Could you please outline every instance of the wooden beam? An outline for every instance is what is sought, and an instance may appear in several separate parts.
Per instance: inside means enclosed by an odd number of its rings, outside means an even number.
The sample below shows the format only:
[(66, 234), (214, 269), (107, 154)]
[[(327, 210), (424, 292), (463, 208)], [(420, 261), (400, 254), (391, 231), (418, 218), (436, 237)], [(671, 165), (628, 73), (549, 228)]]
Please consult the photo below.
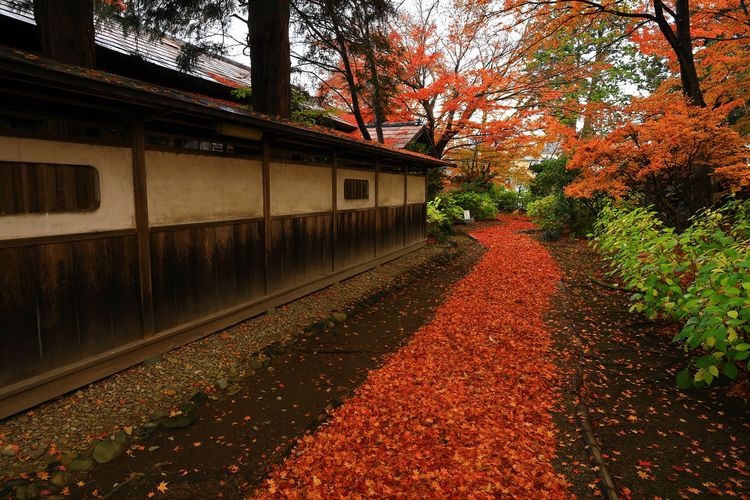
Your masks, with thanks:
[(402, 242), (402, 246), (406, 246), (407, 234), (407, 224), (408, 220), (407, 216), (408, 204), (407, 202), (408, 198), (407, 194), (408, 186), (408, 165), (404, 165), (404, 177), (403, 208), (403, 227)]
[(334, 152), (332, 155), (332, 219), (331, 230), (331, 270), (336, 271), (336, 247), (338, 238), (337, 223), (337, 215), (338, 211), (337, 206), (337, 184), (338, 154)]
[(374, 243), (374, 256), (378, 257), (379, 237), (381, 230), (381, 217), (379, 207), (379, 179), (380, 161), (376, 159), (375, 162), (375, 170), (374, 193), (375, 219), (375, 223), (374, 228), (375, 234), (373, 239)]
[(270, 188), (270, 174), (271, 148), (269, 140), (263, 140), (262, 172), (263, 206), (263, 212), (264, 222), (263, 226), (264, 252), (264, 289), (265, 295), (269, 294), (271, 289), (269, 281), (270, 271), (269, 273), (271, 248), (271, 211)]
[(428, 179), (428, 174), (429, 172), (427, 168), (424, 168), (424, 177), (425, 191), (424, 206), (425, 214), (424, 229), (422, 235), (423, 239), (427, 237), (427, 218), (426, 214), (427, 210), (427, 203), (429, 199), (428, 196), (429, 192)]
[(140, 286), (142, 332), (144, 337), (151, 337), (154, 333), (154, 310), (152, 286), (148, 204), (145, 151), (145, 140), (143, 118), (137, 115), (133, 120), (132, 135), (132, 167), (135, 209), (136, 228), (138, 244), (138, 251)]

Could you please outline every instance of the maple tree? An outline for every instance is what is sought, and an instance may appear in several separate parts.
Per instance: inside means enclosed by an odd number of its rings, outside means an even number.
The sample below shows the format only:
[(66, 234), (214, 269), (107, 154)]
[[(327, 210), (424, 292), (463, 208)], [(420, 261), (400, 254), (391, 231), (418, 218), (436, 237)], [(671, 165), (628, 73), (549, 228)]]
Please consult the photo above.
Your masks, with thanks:
[[(581, 169), (581, 176), (566, 187), (566, 195), (589, 198), (598, 193), (605, 193), (617, 199), (633, 194), (647, 205), (653, 204), (673, 225), (683, 227), (697, 210), (712, 203), (715, 189), (730, 191), (736, 190), (748, 184), (747, 152), (744, 139), (735, 131), (724, 124), (729, 104), (712, 109), (694, 106), (676, 94), (659, 93), (636, 101), (626, 110), (626, 121), (605, 137), (597, 137), (582, 141), (576, 147), (568, 168)], [(713, 180), (710, 186), (695, 182), (696, 172)]]
[(550, 18), (558, 20), (556, 26), (580, 23), (582, 19), (597, 19), (616, 18), (630, 22), (621, 23), (621, 36), (631, 36), (674, 63), (680, 78), (681, 90), (693, 105), (706, 106), (699, 67), (696, 61), (696, 49), (714, 43), (720, 46), (727, 42), (733, 45), (747, 39), (748, 29), (748, 12), (742, 0), (730, 0), (690, 2), (686, 0), (675, 0), (671, 3), (663, 0), (652, 0), (648, 2), (599, 2), (592, 0), (554, 0), (550, 1), (521, 0), (505, 2), (503, 12), (512, 12), (525, 16), (539, 19)]
[(415, 12), (401, 14), (395, 32), (400, 80), (400, 91), (394, 100), (394, 119), (417, 118), (425, 122), (430, 133), (438, 156), (443, 156), (452, 148), (473, 147), (477, 142), (494, 143), (493, 147), (519, 137), (529, 128), (520, 104), (529, 90), (540, 84), (523, 78), (520, 73), (523, 51), (518, 34), (505, 29), (500, 19), (492, 15), (492, 1), (471, 2), (453, 0), (449, 2), (419, 2)]
[[(389, 0), (381, 0), (374, 2), (360, 2), (348, 0), (306, 0), (295, 3), (295, 11), (298, 22), (305, 34), (306, 45), (304, 51), (295, 55), (303, 67), (312, 66), (317, 71), (307, 70), (308, 73), (320, 81), (322, 95), (351, 111), (363, 138), (367, 140), (371, 138), (366, 126), (366, 117), (373, 117), (378, 141), (384, 143), (382, 124), (386, 119), (386, 105), (393, 90), (390, 57), (391, 46), (387, 31), (388, 19), (395, 13), (395, 8)], [(363, 110), (366, 101), (369, 110)]]

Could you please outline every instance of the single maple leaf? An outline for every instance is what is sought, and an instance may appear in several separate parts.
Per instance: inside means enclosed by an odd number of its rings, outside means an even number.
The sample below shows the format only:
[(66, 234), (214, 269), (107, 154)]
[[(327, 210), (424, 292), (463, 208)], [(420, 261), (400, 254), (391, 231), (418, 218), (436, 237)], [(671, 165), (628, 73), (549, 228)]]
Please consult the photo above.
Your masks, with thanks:
[(163, 481), (159, 483), (156, 488), (159, 492), (164, 493), (168, 490), (168, 482)]

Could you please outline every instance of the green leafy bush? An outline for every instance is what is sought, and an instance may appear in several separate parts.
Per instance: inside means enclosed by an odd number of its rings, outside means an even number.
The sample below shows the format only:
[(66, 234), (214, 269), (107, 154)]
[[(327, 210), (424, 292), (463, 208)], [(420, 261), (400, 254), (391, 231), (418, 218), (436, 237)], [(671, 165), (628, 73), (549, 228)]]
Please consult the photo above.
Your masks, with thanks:
[(446, 234), (450, 233), (452, 225), (454, 222), (463, 218), (463, 209), (455, 204), (450, 197), (444, 198), (437, 197), (427, 202), (427, 211), (428, 235), (437, 239), (442, 239)]
[(474, 218), (478, 220), (491, 220), (496, 218), (498, 214), (497, 208), (490, 194), (485, 192), (466, 191), (452, 193), (451, 197), (452, 203), (460, 207), (464, 210), (469, 210)]
[(590, 199), (579, 199), (567, 197), (564, 189), (579, 176), (578, 171), (567, 169), (568, 160), (565, 156), (557, 158), (544, 160), (531, 166), (530, 170), (536, 175), (529, 184), (529, 195), (535, 199), (554, 194), (557, 198), (555, 209), (556, 219), (573, 234), (586, 235), (592, 231), (597, 214), (604, 204), (604, 196), (600, 195)]
[(694, 353), (692, 365), (678, 374), (677, 383), (681, 387), (710, 385), (721, 373), (732, 379), (738, 375), (738, 366), (744, 366), (750, 371), (750, 251), (750, 201), (742, 202), (731, 201), (720, 209), (703, 211), (692, 219), (692, 225), (681, 233), (663, 225), (652, 210), (640, 208), (630, 209), (604, 208), (595, 225), (595, 244), (612, 264), (614, 272), (621, 276), (626, 286), (634, 290), (631, 311), (643, 312), (652, 318), (665, 317), (680, 321), (684, 326), (673, 341), (681, 343), (684, 349)]
[(499, 211), (508, 213), (525, 208), (525, 199), (521, 193), (507, 189), (501, 186), (494, 186), (490, 189), (489, 193), (496, 207)]
[(554, 194), (550, 194), (542, 198), (529, 202), (527, 208), (527, 213), (543, 231), (543, 236), (548, 239), (556, 239), (561, 236), (564, 225), (565, 218), (560, 216), (560, 197)]

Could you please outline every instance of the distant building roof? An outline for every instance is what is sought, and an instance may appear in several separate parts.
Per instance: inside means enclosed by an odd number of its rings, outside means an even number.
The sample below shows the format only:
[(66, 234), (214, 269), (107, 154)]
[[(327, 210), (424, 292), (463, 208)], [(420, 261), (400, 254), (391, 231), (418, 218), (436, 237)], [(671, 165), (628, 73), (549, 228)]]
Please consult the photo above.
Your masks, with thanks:
[[(425, 124), (421, 124), (418, 120), (409, 122), (387, 122), (382, 124), (384, 143), (389, 146), (400, 149), (403, 149), (411, 143), (421, 144), (426, 148), (425, 152), (434, 156), (434, 145)], [(377, 141), (377, 132), (374, 124), (367, 124), (366, 127), (372, 141)], [(361, 138), (362, 136), (359, 130), (356, 126), (352, 126), (353, 128), (349, 133), (353, 136)]]
[[(382, 124), (383, 135), (385, 143), (397, 148), (404, 148), (410, 142), (418, 138), (425, 130), (425, 125), (418, 122), (402, 122), (398, 123), (386, 123)], [(376, 127), (373, 125), (367, 125), (368, 132), (373, 139), (377, 136)]]
[[(112, 22), (101, 22), (97, 26), (95, 39), (97, 46), (128, 56), (136, 56), (144, 61), (169, 70), (180, 72), (176, 62), (183, 43), (178, 40), (170, 37), (165, 37), (160, 40), (153, 40), (146, 36), (129, 33), (126, 37), (121, 27)], [(250, 67), (223, 57), (217, 56), (213, 57), (201, 56), (189, 74), (198, 78), (230, 87), (250, 86)], [(32, 12), (14, 9), (4, 1), (0, 0), (0, 16), (10, 18), (32, 26), (37, 26)]]

